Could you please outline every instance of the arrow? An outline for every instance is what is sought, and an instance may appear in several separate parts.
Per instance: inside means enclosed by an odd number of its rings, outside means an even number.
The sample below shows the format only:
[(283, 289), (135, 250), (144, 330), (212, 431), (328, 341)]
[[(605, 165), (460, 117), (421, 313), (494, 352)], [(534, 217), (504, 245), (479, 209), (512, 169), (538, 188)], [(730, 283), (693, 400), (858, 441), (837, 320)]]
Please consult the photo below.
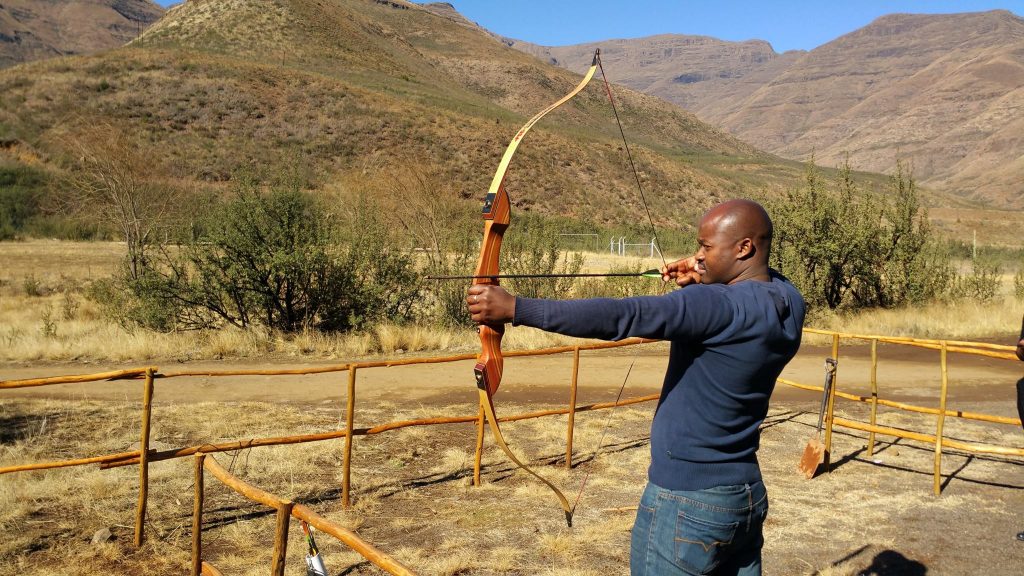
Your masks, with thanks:
[(426, 276), (425, 280), (449, 280), (472, 279), (514, 279), (537, 278), (565, 278), (588, 277), (644, 277), (661, 279), (662, 275), (658, 269), (651, 269), (643, 272), (625, 273), (586, 273), (564, 274), (507, 274), (485, 275), (460, 275), (438, 276)]

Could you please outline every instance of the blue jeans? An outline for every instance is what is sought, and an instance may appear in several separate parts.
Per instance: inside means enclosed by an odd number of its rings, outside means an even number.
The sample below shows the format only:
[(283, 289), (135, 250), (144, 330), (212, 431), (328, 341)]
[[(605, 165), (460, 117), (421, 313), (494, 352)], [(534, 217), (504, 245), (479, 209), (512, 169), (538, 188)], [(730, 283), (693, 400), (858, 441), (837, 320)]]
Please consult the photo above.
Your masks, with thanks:
[(648, 483), (640, 500), (631, 539), (630, 576), (700, 575), (759, 576), (761, 572), (762, 527), (768, 512), (767, 492), (761, 481), (747, 485), (721, 486), (699, 491), (670, 491)]

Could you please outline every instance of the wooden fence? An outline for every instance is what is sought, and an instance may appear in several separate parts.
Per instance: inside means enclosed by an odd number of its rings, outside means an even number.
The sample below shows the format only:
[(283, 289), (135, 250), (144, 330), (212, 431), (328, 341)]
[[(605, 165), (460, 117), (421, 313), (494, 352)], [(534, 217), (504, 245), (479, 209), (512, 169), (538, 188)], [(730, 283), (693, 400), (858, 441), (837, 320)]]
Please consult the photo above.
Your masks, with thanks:
[[(876, 433), (934, 445), (933, 491), (938, 496), (941, 492), (941, 461), (944, 447), (975, 453), (1024, 457), (1024, 448), (1013, 448), (980, 443), (966, 442), (942, 438), (946, 416), (1021, 427), (1021, 419), (968, 412), (947, 410), (949, 352), (1017, 361), (1013, 347), (982, 343), (851, 334), (807, 328), (805, 332), (832, 337), (832, 358), (839, 360), (840, 340), (844, 338), (870, 341), (871, 348), (870, 383), (872, 396), (864, 397), (838, 391), (838, 368), (828, 397), (825, 420), (825, 469), (830, 472), (830, 458), (833, 427), (838, 426), (868, 432), (868, 456), (873, 455)], [(939, 367), (940, 385), (936, 408), (924, 407), (879, 399), (878, 392), (877, 369), (878, 362), (877, 347), (879, 342), (930, 349), (939, 351)], [(936, 415), (935, 435), (877, 425), (877, 410), (879, 405), (891, 407), (906, 411)], [(864, 423), (834, 416), (835, 399), (838, 397), (870, 404), (870, 421)], [(807, 390), (823, 391), (823, 387), (805, 385), (780, 378), (780, 383)]]
[(338, 539), (372, 563), (390, 574), (398, 576), (415, 576), (414, 572), (361, 538), (357, 534), (326, 519), (305, 506), (277, 496), (249, 484), (231, 474), (211, 455), (199, 451), (195, 456), (195, 488), (192, 533), (192, 576), (204, 574), (219, 574), (218, 570), (210, 564), (202, 560), (202, 528), (205, 488), (204, 471), (208, 471), (230, 489), (251, 500), (275, 509), (277, 517), (271, 565), (272, 576), (283, 576), (286, 563), (288, 532), (291, 516), (304, 521), (321, 531)]
[[(485, 422), (482, 411), (474, 415), (417, 419), (384, 423), (368, 428), (354, 428), (357, 375), (359, 369), (454, 362), (476, 359), (475, 353), (442, 357), (361, 362), (311, 368), (276, 370), (178, 371), (162, 373), (155, 367), (150, 367), (92, 374), (19, 380), (0, 381), (0, 390), (73, 383), (134, 379), (143, 379), (143, 397), (140, 421), (140, 450), (57, 461), (21, 464), (0, 468), (0, 475), (16, 472), (98, 464), (102, 469), (131, 465), (139, 465), (139, 496), (136, 515), (134, 544), (141, 547), (145, 537), (144, 530), (148, 497), (149, 465), (154, 462), (176, 458), (263, 446), (294, 444), (340, 438), (345, 438), (342, 477), (342, 504), (350, 506), (351, 482), (351, 463), (354, 437), (370, 435), (413, 426), (475, 422), (477, 427), (474, 467), (474, 483), (479, 486)], [(162, 451), (149, 449), (154, 381), (160, 379), (193, 376), (218, 377), (222, 376), (257, 375), (283, 376), (318, 374), (347, 371), (347, 398), (344, 410), (344, 429), (321, 433), (267, 438), (257, 438), (212, 444), (208, 443)], [(506, 357), (533, 356), (573, 353), (574, 362), (570, 390), (571, 405), (563, 409), (544, 410), (502, 417), (499, 422), (508, 422), (562, 414), (568, 414), (566, 466), (572, 467), (572, 441), (576, 413), (652, 401), (658, 398), (657, 394), (581, 406), (576, 405), (580, 351), (615, 348), (654, 342), (641, 339), (629, 339), (617, 342), (556, 347), (537, 350), (505, 352)], [(348, 543), (348, 536), (343, 537), (337, 527), (301, 505), (295, 505), (292, 510), (299, 509), (300, 518)], [(259, 501), (280, 511), (279, 497), (267, 497), (261, 492)], [(217, 570), (208, 564), (196, 560), (193, 567), (205, 574), (217, 574)]]
[[(385, 367), (454, 362), (475, 359), (475, 353), (444, 357), (358, 362), (321, 367), (281, 370), (177, 371), (161, 373), (155, 366), (94, 374), (21, 380), (0, 381), (0, 390), (49, 385), (125, 379), (142, 379), (143, 385), (140, 424), (140, 446), (138, 450), (57, 461), (21, 464), (0, 468), (0, 474), (23, 471), (96, 464), (103, 468), (139, 465), (139, 493), (135, 526), (135, 545), (143, 543), (150, 463), (189, 456), (195, 456), (197, 478), (206, 470), (243, 495), (259, 494), (255, 500), (278, 510), (280, 527), (287, 531), (287, 517), (295, 516), (338, 538), (372, 562), (377, 563), (352, 543), (360, 542), (373, 549), (353, 533), (344, 531), (306, 508), (246, 485), (223, 470), (209, 454), (216, 452), (344, 438), (342, 501), (344, 506), (350, 506), (351, 482), (351, 462), (354, 438), (414, 426), (476, 422), (477, 426), (474, 483), (479, 485), (485, 421), (481, 411), (474, 415), (428, 418), (383, 423), (365, 429), (354, 426), (358, 370)], [(323, 433), (251, 439), (183, 447), (159, 452), (149, 448), (154, 380), (189, 376), (304, 375), (347, 371), (347, 396), (343, 417), (344, 428)], [(951, 417), (1020, 426), (1020, 419), (959, 411), (947, 410), (948, 375), (947, 356), (950, 352), (1014, 360), (1013, 347), (979, 343), (861, 335), (811, 329), (804, 332), (832, 336), (832, 357), (839, 359), (841, 338), (867, 340), (871, 342), (871, 398), (837, 391), (838, 377), (829, 394), (825, 423), (826, 469), (831, 448), (833, 428), (839, 426), (869, 433), (869, 454), (873, 454), (876, 433), (932, 444), (935, 448), (935, 493), (940, 492), (941, 460), (943, 447), (979, 453), (1024, 457), (1024, 449), (943, 439), (944, 418)], [(881, 342), (938, 350), (941, 381), (937, 407), (924, 407), (880, 399), (878, 395), (877, 368), (877, 346)], [(575, 413), (657, 400), (657, 394), (581, 406), (576, 405), (577, 383), (581, 351), (605, 349), (649, 343), (649, 340), (630, 339), (619, 342), (557, 347), (539, 350), (506, 352), (505, 357), (532, 356), (573, 353), (573, 365), (569, 402), (567, 408), (537, 411), (499, 418), (504, 422), (562, 414), (568, 414), (565, 465), (572, 466)], [(877, 409), (880, 405), (907, 411), (936, 415), (935, 435), (877, 425)], [(870, 421), (865, 423), (834, 416), (836, 397), (870, 403)], [(200, 560), (199, 525), (194, 524), (193, 573), (216, 574), (216, 569)], [(823, 391), (823, 387), (779, 379), (780, 383), (807, 390)], [(202, 504), (201, 483), (197, 482), (196, 522), (201, 522)], [(280, 519), (286, 501), (289, 509), (285, 519)]]

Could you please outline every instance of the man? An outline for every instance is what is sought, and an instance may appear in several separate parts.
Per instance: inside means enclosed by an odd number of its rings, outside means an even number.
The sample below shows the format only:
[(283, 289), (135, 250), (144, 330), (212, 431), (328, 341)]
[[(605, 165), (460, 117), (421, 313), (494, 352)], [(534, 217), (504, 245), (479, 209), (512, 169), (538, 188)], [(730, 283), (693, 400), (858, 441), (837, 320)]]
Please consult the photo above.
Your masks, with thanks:
[(767, 266), (773, 230), (769, 216), (757, 202), (734, 199), (714, 207), (701, 218), (698, 234), (699, 249), (694, 256), (666, 265), (662, 270), (664, 280), (674, 279), (683, 289), (659, 296), (620, 299), (554, 300), (515, 298), (498, 286), (474, 285), (466, 299), (475, 322), (494, 325), (509, 321), (567, 335), (615, 340), (633, 336), (671, 341), (669, 361), (651, 431), (651, 464), (632, 533), (630, 566), (633, 576), (681, 574), (759, 575), (761, 571), (762, 525), (769, 507), (756, 455), (761, 424), (777, 377), (799, 347), (805, 311), (804, 301), (794, 286)]
[[(1024, 377), (1017, 382), (1017, 405), (1019, 417), (1024, 424)], [(1016, 348), (1016, 355), (1019, 360), (1024, 361), (1024, 318), (1022, 318), (1022, 325), (1021, 330)], [(1018, 541), (1024, 542), (1024, 530), (1016, 535)]]

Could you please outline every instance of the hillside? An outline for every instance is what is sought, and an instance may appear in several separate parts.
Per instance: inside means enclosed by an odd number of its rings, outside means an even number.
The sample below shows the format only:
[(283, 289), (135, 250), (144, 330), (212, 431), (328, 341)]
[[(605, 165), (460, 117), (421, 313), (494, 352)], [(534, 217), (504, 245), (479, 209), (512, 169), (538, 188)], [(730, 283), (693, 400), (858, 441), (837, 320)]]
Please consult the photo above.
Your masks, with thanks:
[(156, 20), (164, 13), (164, 9), (150, 0), (4, 0), (0, 5), (0, 68), (24, 62), (65, 55), (85, 54), (121, 46), (139, 35), (140, 31)]
[[(1020, 184), (1024, 170), (1024, 20), (1006, 11), (943, 15), (889, 15), (809, 52), (775, 53), (765, 41), (727, 42), (702, 37), (669, 35), (603, 43), (612, 80), (680, 104), (710, 124), (719, 126), (748, 143), (790, 159), (805, 160), (813, 153), (821, 165), (837, 165), (848, 153), (854, 167), (871, 171), (889, 171), (896, 156), (911, 160), (916, 175), (925, 185), (969, 199), (980, 200), (998, 207), (1024, 209)], [(539, 47), (508, 39), (515, 48), (578, 71), (577, 57), (593, 46)]]
[[(0, 141), (6, 142), (7, 156), (59, 169), (67, 160), (62, 142), (98, 123), (110, 123), (139, 134), (170, 164), (176, 175), (209, 187), (232, 179), (239, 167), (284, 168), (308, 174), (313, 187), (328, 187), (343, 174), (391, 166), (409, 172), (438, 170), (463, 197), (478, 203), (507, 144), (526, 118), (571, 90), (580, 77), (509, 48), (486, 33), (408, 2), (376, 0), (192, 0), (173, 8), (130, 46), (100, 54), (33, 63), (0, 72)], [(722, 197), (787, 187), (801, 177), (802, 166), (773, 157), (697, 120), (693, 115), (660, 99), (615, 87), (619, 110), (658, 222), (669, 225), (689, 224), (703, 208)], [(522, 145), (509, 173), (508, 188), (517, 208), (605, 223), (639, 222), (643, 214), (604, 89), (596, 78), (584, 93), (546, 118)]]

